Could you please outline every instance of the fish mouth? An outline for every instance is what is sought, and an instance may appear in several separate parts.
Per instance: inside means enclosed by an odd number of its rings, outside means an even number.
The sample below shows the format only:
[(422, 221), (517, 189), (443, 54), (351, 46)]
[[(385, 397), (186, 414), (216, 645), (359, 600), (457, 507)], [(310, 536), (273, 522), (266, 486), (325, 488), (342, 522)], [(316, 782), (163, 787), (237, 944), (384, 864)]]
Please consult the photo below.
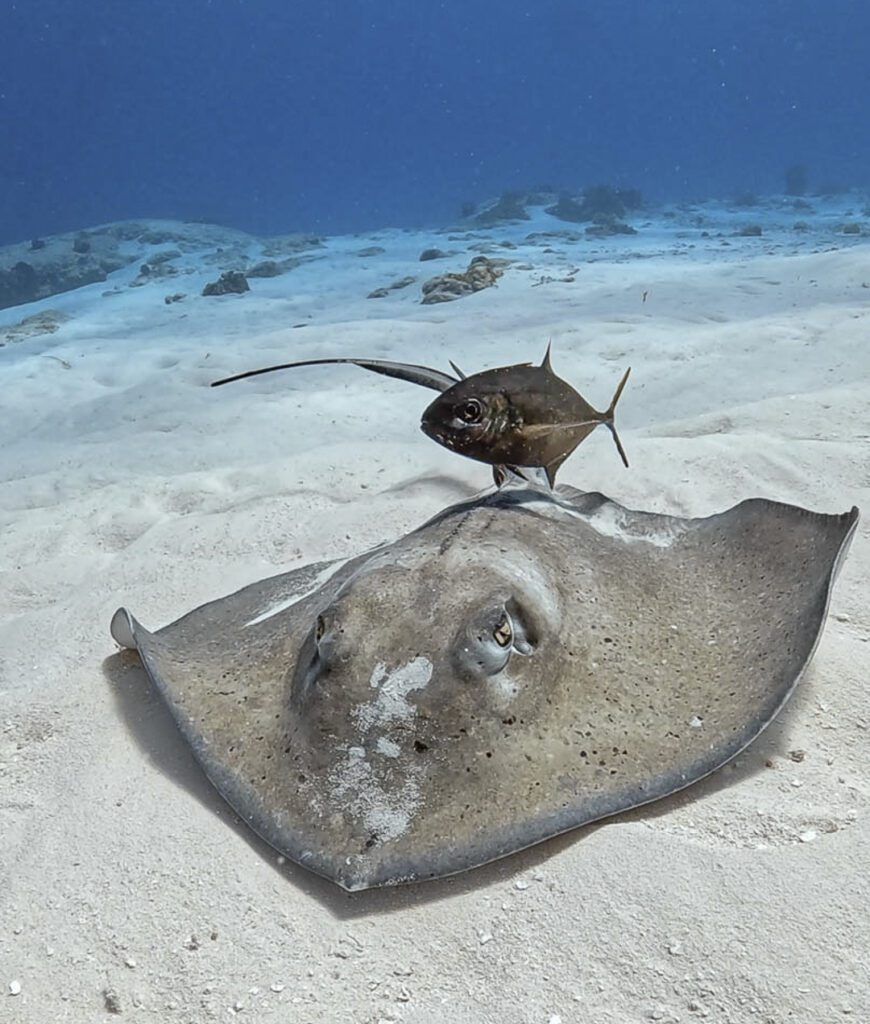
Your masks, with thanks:
[(423, 433), (432, 439), (439, 443), (444, 444), (446, 436), (445, 431), (442, 425), (436, 421), (433, 421), (424, 416), (421, 421), (420, 427)]
[(437, 443), (446, 448), (452, 451), (458, 451), (456, 437), (443, 429), (435, 426), (428, 426), (421, 424), (421, 428), (425, 434)]

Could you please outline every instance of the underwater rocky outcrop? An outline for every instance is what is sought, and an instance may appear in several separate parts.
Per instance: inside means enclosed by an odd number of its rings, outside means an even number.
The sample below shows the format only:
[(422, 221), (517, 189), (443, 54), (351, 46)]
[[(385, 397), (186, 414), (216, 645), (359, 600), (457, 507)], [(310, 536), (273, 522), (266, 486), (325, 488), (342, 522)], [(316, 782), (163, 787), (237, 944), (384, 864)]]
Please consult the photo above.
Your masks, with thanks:
[(588, 226), (585, 230), (586, 237), (601, 239), (619, 235), (635, 235), (638, 233), (636, 229), (630, 225), (624, 222), (616, 220), (608, 220)]
[(241, 294), (250, 290), (250, 287), (244, 273), (237, 270), (223, 271), (217, 280), (206, 284), (202, 291), (202, 296), (218, 296), (228, 294)]
[[(218, 261), (225, 266), (232, 261), (232, 251), (237, 249), (245, 254), (255, 239), (244, 232), (211, 224), (175, 221), (122, 221), (89, 229), (38, 238), (0, 248), (0, 309), (43, 299), (87, 285), (105, 281), (110, 274), (131, 265), (141, 265), (136, 283), (143, 284), (152, 279), (172, 276), (175, 272), (168, 263), (182, 254), (198, 254), (201, 262)], [(316, 243), (309, 235), (296, 240), (294, 244), (312, 248)], [(172, 255), (149, 251), (158, 246), (173, 245)], [(282, 244), (293, 245), (295, 241), (288, 237)], [(212, 253), (201, 255), (208, 248)]]
[(529, 220), (530, 216), (525, 207), (525, 198), (523, 193), (512, 191), (503, 193), (497, 200), (486, 206), (471, 218), (475, 224), (488, 227), (520, 221)]
[(469, 295), (494, 285), (511, 261), (501, 259), (491, 259), (485, 256), (475, 256), (471, 261), (466, 271), (459, 273), (446, 273), (430, 279), (422, 284), (422, 304), (433, 304), (447, 302)]
[(147, 260), (141, 264), (137, 277), (130, 283), (130, 287), (139, 287), (152, 282), (176, 276), (180, 273), (178, 268), (172, 265), (172, 261), (182, 256), (179, 250), (164, 250), (164, 251), (152, 254)]
[(272, 236), (264, 240), (263, 253), (264, 257), (272, 257), (281, 256), (292, 253), (300, 253), (315, 249), (324, 248), (325, 244), (320, 236), (302, 233), (292, 233), (284, 235)]
[(560, 194), (556, 203), (546, 208), (546, 212), (562, 220), (577, 223), (592, 222), (602, 224), (619, 221), (629, 209), (638, 209), (642, 204), (642, 194), (636, 189), (619, 189), (605, 185), (589, 186), (578, 196), (564, 192)]
[(317, 257), (300, 257), (292, 256), (281, 260), (271, 259), (260, 260), (248, 268), (245, 272), (245, 276), (249, 278), (270, 278), (282, 275)]
[(45, 298), (89, 284), (105, 281), (108, 275), (131, 262), (131, 256), (120, 253), (117, 239), (98, 233), (84, 235), (80, 233), (75, 235), (67, 234), (6, 247), (0, 253), (0, 309), (7, 308)]

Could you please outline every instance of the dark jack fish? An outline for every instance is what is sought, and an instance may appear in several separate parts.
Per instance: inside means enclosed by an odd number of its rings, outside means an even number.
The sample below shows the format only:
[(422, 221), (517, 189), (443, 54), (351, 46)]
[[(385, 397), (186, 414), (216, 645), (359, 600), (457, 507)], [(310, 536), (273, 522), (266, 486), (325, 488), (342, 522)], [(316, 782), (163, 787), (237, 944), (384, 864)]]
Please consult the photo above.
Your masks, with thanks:
[(494, 478), (499, 487), (507, 477), (507, 469), (523, 477), (522, 469), (542, 468), (552, 488), (559, 468), (581, 442), (600, 424), (609, 428), (625, 467), (629, 464), (614, 424), (614, 412), (631, 370), (625, 372), (606, 411), (597, 411), (574, 389), (552, 371), (549, 345), (541, 366), (525, 363), (483, 371), (466, 377), (451, 361), (455, 376), (423, 366), (379, 360), (336, 358), (305, 360), (248, 371), (211, 383), (213, 387), (274, 371), (310, 365), (345, 363), (442, 392), (422, 414), (421, 428), (428, 437), (457, 453), (492, 466)]

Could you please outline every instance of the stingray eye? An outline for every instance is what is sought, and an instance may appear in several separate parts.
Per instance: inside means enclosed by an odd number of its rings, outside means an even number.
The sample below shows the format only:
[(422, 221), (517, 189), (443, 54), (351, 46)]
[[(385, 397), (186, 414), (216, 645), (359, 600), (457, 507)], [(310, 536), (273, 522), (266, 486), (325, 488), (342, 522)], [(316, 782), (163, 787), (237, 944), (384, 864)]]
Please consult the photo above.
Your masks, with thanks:
[(325, 633), (325, 623), (322, 616), (318, 615), (316, 621), (315, 630), (314, 634), (316, 643), (320, 643)]
[(513, 639), (513, 631), (511, 622), (507, 613), (504, 613), (493, 631), (493, 638), (500, 647), (505, 648), (509, 647), (512, 643)]
[(458, 415), (461, 420), (468, 424), (476, 424), (481, 422), (483, 415), (483, 404), (477, 398), (471, 398), (458, 407)]

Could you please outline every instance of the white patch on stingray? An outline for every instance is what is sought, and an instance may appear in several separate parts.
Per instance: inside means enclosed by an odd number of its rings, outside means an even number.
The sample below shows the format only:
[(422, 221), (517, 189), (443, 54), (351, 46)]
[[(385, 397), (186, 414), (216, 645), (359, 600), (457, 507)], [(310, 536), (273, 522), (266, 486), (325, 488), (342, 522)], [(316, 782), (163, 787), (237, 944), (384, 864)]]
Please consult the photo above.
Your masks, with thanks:
[(384, 663), (378, 663), (373, 670), (369, 685), (378, 692), (372, 701), (360, 704), (353, 711), (361, 730), (367, 730), (376, 725), (383, 725), (398, 721), (411, 721), (416, 711), (406, 698), (411, 692), (425, 687), (432, 678), (433, 664), (426, 658), (420, 656), (388, 673)]
[(578, 512), (579, 517), (585, 519), (599, 534), (629, 542), (644, 542), (659, 548), (668, 548), (685, 532), (686, 526), (675, 521), (664, 521), (654, 527), (643, 525), (643, 520), (631, 522), (623, 509), (611, 504), (604, 504), (591, 515), (584, 515)]
[(630, 542), (645, 542), (657, 547), (664, 548), (670, 547), (685, 531), (685, 525), (676, 521), (661, 523), (655, 526), (645, 526), (643, 517), (633, 522), (623, 509), (611, 503), (605, 503), (591, 513), (587, 513), (561, 501), (541, 498), (524, 504), (524, 508), (529, 508), (552, 518), (567, 516), (584, 521), (601, 535)]
[(272, 605), (244, 624), (241, 628), (247, 628), (265, 621), (310, 596), (332, 577), (345, 563), (340, 562), (330, 566), (317, 575), (310, 585), (301, 592), (294, 592)]
[(351, 747), (346, 750), (346, 759), (331, 772), (328, 779), (333, 803), (346, 809), (379, 842), (394, 840), (404, 835), (421, 803), (418, 769), (413, 769), (403, 777), (399, 787), (388, 791), (378, 773), (365, 757), (365, 752), (360, 747)]
[[(367, 759), (365, 748), (357, 746), (347, 748), (345, 761), (332, 770), (328, 778), (332, 803), (344, 808), (379, 842), (394, 840), (405, 834), (421, 802), (419, 781), (420, 769), (412, 767), (404, 772), (391, 763), (401, 755), (399, 743), (380, 735), (374, 744), (374, 752), (389, 760), (376, 761), (374, 765)], [(407, 699), (409, 694), (426, 686), (432, 678), (433, 665), (427, 658), (419, 656), (389, 672), (383, 663), (378, 663), (371, 674), (370, 685), (375, 693), (372, 700), (357, 705), (353, 712), (361, 734), (397, 722), (407, 723), (413, 719), (416, 709)]]

